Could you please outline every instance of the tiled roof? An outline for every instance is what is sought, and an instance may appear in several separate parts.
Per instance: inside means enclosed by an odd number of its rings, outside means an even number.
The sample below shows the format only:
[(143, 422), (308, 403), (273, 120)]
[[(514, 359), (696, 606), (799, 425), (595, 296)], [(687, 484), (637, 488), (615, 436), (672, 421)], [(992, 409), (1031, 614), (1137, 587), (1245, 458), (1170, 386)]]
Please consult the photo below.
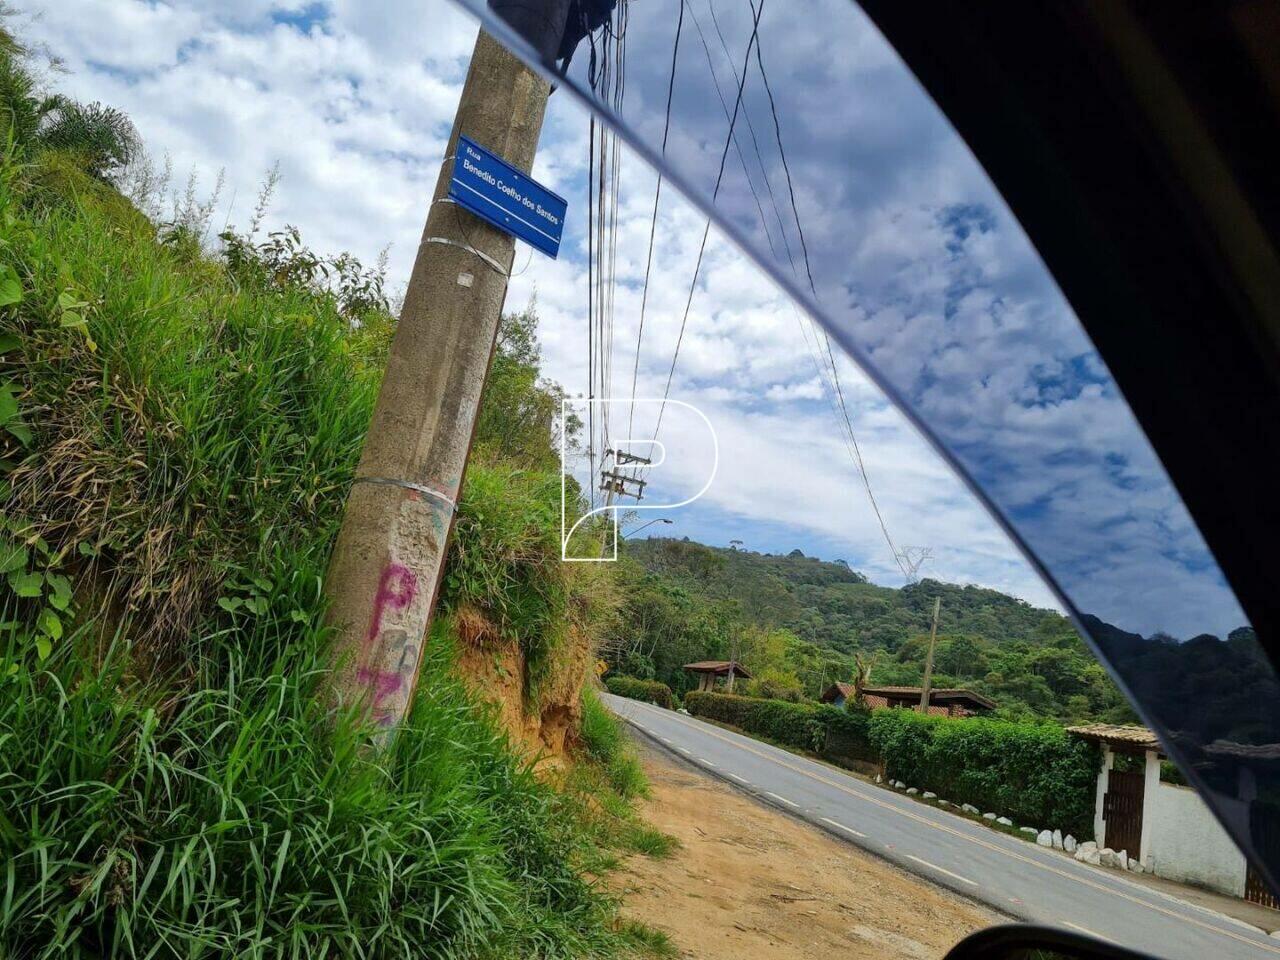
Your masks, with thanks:
[(1154, 733), (1145, 727), (1141, 726), (1095, 723), (1066, 728), (1068, 732), (1102, 743), (1138, 746), (1149, 749), (1160, 749), (1160, 744)]
[(824, 702), (832, 702), (838, 696), (842, 697), (846, 700), (851, 699), (855, 696), (855, 687), (852, 683), (835, 682), (824, 691), (820, 699)]
[[(997, 707), (995, 702), (984, 696), (963, 688), (930, 688), (930, 702), (946, 700), (968, 700), (990, 709)], [(922, 693), (922, 686), (863, 686), (863, 694), (899, 697), (905, 696), (919, 698)]]
[(728, 673), (732, 665), (734, 675), (748, 679), (752, 679), (750, 673), (739, 663), (728, 661), (701, 661), (684, 665), (683, 669), (690, 672)]

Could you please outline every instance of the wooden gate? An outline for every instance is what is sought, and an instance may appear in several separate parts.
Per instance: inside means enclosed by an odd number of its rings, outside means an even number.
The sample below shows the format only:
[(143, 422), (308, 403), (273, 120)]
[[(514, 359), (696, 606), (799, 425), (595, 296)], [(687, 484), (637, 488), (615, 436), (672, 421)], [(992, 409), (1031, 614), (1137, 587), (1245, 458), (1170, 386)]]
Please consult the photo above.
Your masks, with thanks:
[[(1280, 804), (1259, 799), (1250, 804), (1250, 827), (1251, 839), (1258, 854), (1266, 862), (1275, 863), (1280, 852), (1280, 833), (1276, 826), (1280, 818)], [(1280, 909), (1280, 900), (1270, 890), (1260, 874), (1251, 863), (1247, 866), (1245, 899), (1273, 909)]]
[(1141, 854), (1140, 847), (1144, 800), (1145, 778), (1143, 772), (1127, 772), (1111, 769), (1108, 775), (1108, 787), (1103, 799), (1103, 818), (1106, 822), (1105, 845), (1115, 851), (1126, 851), (1131, 858), (1138, 858)]
[(1271, 892), (1262, 878), (1251, 865), (1247, 866), (1245, 899), (1251, 902), (1274, 909), (1280, 909), (1280, 902)]

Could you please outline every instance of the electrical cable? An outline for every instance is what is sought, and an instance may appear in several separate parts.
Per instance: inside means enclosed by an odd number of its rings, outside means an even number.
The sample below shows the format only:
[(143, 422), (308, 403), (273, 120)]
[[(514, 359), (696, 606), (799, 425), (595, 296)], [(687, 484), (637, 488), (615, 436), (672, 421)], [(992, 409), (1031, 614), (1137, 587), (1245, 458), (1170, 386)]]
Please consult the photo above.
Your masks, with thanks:
[[(656, 231), (656, 225), (663, 180), (662, 174), (659, 170), (655, 191), (648, 244), (640, 310), (629, 407), (628, 436), (632, 433), (634, 421), (634, 407), (638, 377), (638, 370), (647, 304), (647, 296), (651, 272)], [(664, 157), (669, 133), (677, 61), (685, 11), (685, 0), (681, 0), (670, 68), (661, 152)]]
[[(752, 48), (757, 42), (760, 18), (765, 3), (761, 0), (759, 8), (754, 10), (753, 29), (747, 45), (742, 74), (738, 87), (734, 108), (720, 161), (712, 197), (713, 203), (718, 195), (730, 146), (733, 141), (733, 133), (741, 106)], [(655, 443), (660, 429), (687, 323), (692, 300), (704, 256), (711, 223), (708, 218), (701, 242), (689, 293), (676, 344), (653, 437)]]
[[(898, 567), (906, 578), (910, 578), (903, 556), (894, 543), (875, 496), (860, 448), (848, 412), (829, 336), (824, 329), (823, 333), (832, 377), (836, 389), (839, 407), (855, 457), (856, 464), (881, 531)], [(763, 61), (761, 45), (757, 42), (755, 50), (757, 64), (769, 103), (780, 157), (783, 167), (797, 232), (801, 243), (802, 256), (811, 293), (817, 303), (818, 297), (813, 277), (807, 245), (797, 206), (793, 182), (783, 142), (776, 103)], [(748, 0), (754, 13), (756, 9), (754, 0)], [(763, 10), (763, 0), (759, 7)]]

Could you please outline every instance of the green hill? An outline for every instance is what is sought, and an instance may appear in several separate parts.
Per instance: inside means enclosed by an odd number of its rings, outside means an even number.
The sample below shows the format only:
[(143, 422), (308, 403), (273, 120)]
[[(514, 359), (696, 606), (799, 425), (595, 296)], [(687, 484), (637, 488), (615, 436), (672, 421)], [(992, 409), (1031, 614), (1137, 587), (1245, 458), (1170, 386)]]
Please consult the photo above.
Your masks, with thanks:
[(991, 589), (925, 579), (898, 589), (876, 585), (842, 561), (824, 562), (795, 550), (784, 556), (712, 547), (689, 540), (655, 539), (628, 542), (623, 572), (629, 598), (621, 631), (613, 647), (618, 664), (633, 672), (649, 673), (681, 690), (687, 682), (679, 667), (691, 660), (737, 655), (756, 674), (761, 691), (788, 696), (816, 696), (829, 682), (853, 678), (857, 655), (873, 661), (872, 682), (914, 684), (921, 680), (934, 599), (941, 598), (935, 684), (965, 686), (996, 699), (1004, 714), (1065, 719), (1130, 719), (1132, 715), (1120, 694), (1064, 616)]

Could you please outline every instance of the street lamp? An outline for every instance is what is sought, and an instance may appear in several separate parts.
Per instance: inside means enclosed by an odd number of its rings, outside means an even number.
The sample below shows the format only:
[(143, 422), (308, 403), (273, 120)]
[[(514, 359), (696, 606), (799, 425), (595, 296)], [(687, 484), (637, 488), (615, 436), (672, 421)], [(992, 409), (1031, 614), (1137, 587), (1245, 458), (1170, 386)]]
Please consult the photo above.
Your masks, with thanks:
[(671, 524), (675, 521), (667, 518), (657, 518), (647, 522), (622, 536), (622, 539), (626, 539), (638, 532), (655, 523)]

